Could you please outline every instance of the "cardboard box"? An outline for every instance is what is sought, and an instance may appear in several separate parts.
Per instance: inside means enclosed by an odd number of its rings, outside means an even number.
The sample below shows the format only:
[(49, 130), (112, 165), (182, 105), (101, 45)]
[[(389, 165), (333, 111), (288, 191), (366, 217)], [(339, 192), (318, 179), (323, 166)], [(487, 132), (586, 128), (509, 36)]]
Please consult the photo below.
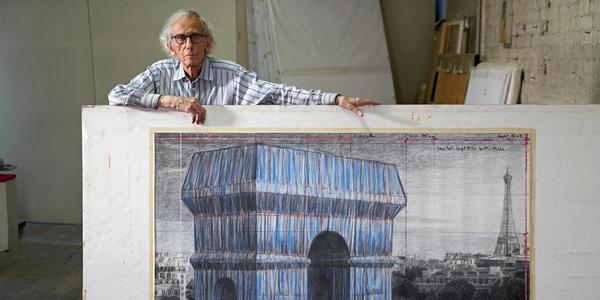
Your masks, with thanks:
[(469, 79), (469, 73), (460, 73), (462, 74), (455, 73), (439, 72), (438, 78), (435, 90), (434, 97), (434, 104), (464, 104), (465, 97)]
[(434, 43), (433, 48), (432, 59), (430, 69), (430, 77), (428, 83), (426, 87), (425, 96), (425, 104), (429, 104), (433, 99), (433, 92), (435, 88), (437, 74), (438, 62), (438, 55), (444, 53), (444, 48), (446, 44), (446, 35), (447, 23), (444, 19), (435, 24)]

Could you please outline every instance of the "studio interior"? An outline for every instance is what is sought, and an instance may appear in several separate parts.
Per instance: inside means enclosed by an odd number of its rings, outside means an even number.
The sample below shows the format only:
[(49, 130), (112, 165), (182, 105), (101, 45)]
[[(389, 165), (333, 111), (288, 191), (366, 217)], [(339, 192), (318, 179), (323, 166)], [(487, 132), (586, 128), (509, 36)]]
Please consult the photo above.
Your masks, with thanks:
[(600, 168), (600, 0), (141, 0), (119, 1), (79, 0), (4, 0), (0, 2), (0, 250), (0, 299), (541, 299), (597, 299), (599, 294), (600, 240), (598, 236), (600, 204), (596, 190)]

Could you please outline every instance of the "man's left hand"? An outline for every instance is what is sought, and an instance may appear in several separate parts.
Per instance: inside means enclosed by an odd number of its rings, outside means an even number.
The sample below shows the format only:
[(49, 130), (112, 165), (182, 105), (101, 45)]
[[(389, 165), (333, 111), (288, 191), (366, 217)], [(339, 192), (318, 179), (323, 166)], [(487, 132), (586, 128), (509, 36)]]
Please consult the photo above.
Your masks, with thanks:
[(338, 95), (335, 100), (335, 102), (337, 105), (342, 107), (355, 113), (358, 117), (363, 117), (363, 111), (357, 107), (368, 105), (377, 105), (381, 104), (378, 100), (366, 99), (351, 97), (340, 95)]

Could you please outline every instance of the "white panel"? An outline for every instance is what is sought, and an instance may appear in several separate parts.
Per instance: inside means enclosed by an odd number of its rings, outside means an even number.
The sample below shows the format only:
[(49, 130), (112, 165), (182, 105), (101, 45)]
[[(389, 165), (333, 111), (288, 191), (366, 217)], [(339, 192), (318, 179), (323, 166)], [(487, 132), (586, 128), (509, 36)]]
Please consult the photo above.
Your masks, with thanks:
[(15, 250), (18, 244), (19, 239), (18, 235), (17, 212), (17, 195), (16, 191), (17, 185), (17, 179), (12, 179), (5, 182), (0, 182), (0, 251)]
[(9, 250), (9, 232), (8, 209), (7, 184), (6, 182), (0, 182), (0, 251), (4, 251)]
[(465, 99), (465, 104), (517, 104), (520, 92), (521, 82), (521, 69), (516, 63), (494, 63), (486, 62), (478, 65), (471, 73)]
[[(365, 108), (365, 118), (358, 118), (338, 107), (292, 106), (209, 106), (206, 128), (286, 128), (290, 129), (315, 128), (401, 128), (532, 128), (536, 130), (535, 187), (535, 289), (538, 299), (592, 299), (600, 293), (597, 276), (600, 265), (600, 236), (595, 233), (600, 224), (598, 216), (600, 206), (595, 188), (600, 172), (600, 106), (382, 106)], [(143, 299), (150, 296), (151, 262), (150, 160), (150, 128), (185, 128), (189, 130), (203, 130), (202, 126), (190, 126), (190, 117), (183, 113), (162, 110), (156, 111), (123, 107), (84, 107), (83, 112), (83, 150), (84, 210), (83, 287), (88, 299)]]
[(465, 100), (465, 104), (504, 104), (508, 90), (508, 86), (510, 79), (510, 73), (505, 71), (493, 70), (482, 70), (476, 69), (472, 71), (469, 79), (469, 83)]

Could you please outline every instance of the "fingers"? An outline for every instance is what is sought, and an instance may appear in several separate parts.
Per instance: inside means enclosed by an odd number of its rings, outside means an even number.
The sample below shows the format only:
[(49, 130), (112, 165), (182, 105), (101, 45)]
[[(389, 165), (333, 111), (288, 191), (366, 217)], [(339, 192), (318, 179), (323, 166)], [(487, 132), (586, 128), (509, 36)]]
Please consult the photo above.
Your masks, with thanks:
[(206, 109), (202, 106), (196, 98), (190, 98), (186, 100), (188, 101), (187, 106), (185, 110), (185, 112), (192, 114), (192, 123), (195, 124), (204, 124), (205, 120), (206, 113)]
[(205, 120), (206, 112), (205, 108), (196, 102), (191, 108), (190, 111), (193, 117), (192, 122), (196, 124), (204, 124)]
[(354, 108), (353, 112), (358, 116), (361, 117), (363, 116), (363, 111), (357, 108)]
[(379, 105), (382, 103), (377, 100), (371, 99), (366, 99), (351, 97), (346, 97), (346, 99), (345, 100), (354, 105), (357, 106), (375, 105)]
[(200, 120), (198, 124), (203, 124), (205, 123), (206, 111), (202, 106), (202, 111), (200, 115)]
[(379, 101), (370, 99), (366, 99), (354, 98), (356, 99), (354, 103), (357, 106), (374, 105), (380, 105), (381, 103)]
[(192, 123), (195, 124), (204, 124), (205, 120), (205, 114), (206, 116), (205, 110), (201, 110), (203, 111), (193, 112), (192, 115)]
[(349, 102), (348, 101), (347, 105), (343, 106), (345, 108), (351, 111), (357, 115), (357, 116), (362, 117), (363, 115), (363, 111), (361, 110), (355, 105)]
[(336, 103), (340, 106), (351, 111), (361, 118), (364, 114), (362, 110), (357, 107), (363, 106), (370, 105), (377, 105), (381, 104), (379, 101), (371, 99), (366, 99), (358, 98), (343, 96), (339, 96), (336, 99)]
[(189, 113), (192, 115), (192, 124), (202, 124), (205, 122), (206, 114), (206, 110), (200, 103), (197, 98), (193, 97), (166, 96), (165, 96), (161, 96), (159, 99), (159, 106), (172, 108), (178, 111)]

